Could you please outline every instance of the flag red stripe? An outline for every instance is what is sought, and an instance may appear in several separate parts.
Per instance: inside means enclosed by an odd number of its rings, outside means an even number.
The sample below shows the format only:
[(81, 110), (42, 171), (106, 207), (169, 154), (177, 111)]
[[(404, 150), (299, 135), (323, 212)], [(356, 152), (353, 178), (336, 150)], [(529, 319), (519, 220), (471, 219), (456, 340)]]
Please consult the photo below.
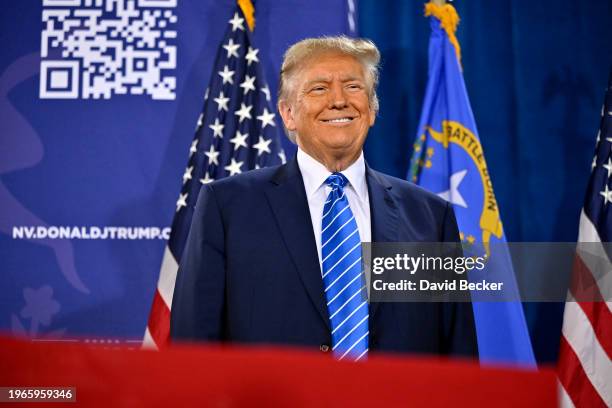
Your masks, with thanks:
[(574, 404), (577, 408), (586, 407), (606, 407), (604, 402), (589, 380), (576, 354), (563, 335), (560, 342), (559, 361), (559, 380)]
[(156, 291), (154, 297), (148, 324), (149, 331), (157, 347), (160, 348), (168, 344), (170, 331), (170, 310), (164, 301), (158, 289)]
[[(571, 289), (572, 294), (587, 317), (600, 344), (610, 359), (612, 359), (612, 313), (603, 301), (580, 301), (583, 300), (590, 300), (603, 299), (591, 272), (578, 255), (575, 258)], [(576, 291), (582, 291), (582, 293), (577, 295)], [(589, 297), (585, 297), (587, 291)]]

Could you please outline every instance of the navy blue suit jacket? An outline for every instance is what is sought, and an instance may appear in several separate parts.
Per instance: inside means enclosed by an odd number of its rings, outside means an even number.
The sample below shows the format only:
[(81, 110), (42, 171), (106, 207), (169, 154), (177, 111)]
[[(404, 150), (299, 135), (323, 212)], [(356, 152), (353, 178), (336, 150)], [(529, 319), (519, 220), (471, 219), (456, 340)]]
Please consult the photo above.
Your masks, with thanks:
[[(330, 327), (314, 234), (301, 173), (295, 159), (284, 165), (249, 172), (202, 186), (196, 207), (190, 232), (178, 273), (171, 311), (171, 338), (175, 341), (219, 341), (294, 345), (325, 349), (331, 342)], [(370, 351), (376, 350), (476, 356), (477, 352), (472, 308), (470, 303), (373, 303), (370, 307)], [(458, 240), (458, 230), (452, 207), (444, 200), (408, 182), (366, 168), (371, 214), (372, 242), (433, 242)]]

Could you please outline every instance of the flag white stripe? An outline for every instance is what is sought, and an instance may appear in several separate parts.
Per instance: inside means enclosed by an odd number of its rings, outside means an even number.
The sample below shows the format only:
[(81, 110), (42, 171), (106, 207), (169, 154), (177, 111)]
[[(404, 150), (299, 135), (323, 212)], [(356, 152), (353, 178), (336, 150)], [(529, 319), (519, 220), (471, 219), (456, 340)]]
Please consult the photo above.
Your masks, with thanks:
[(569, 344), (576, 354), (586, 375), (593, 386), (600, 396), (608, 406), (612, 406), (612, 368), (612, 362), (609, 358), (599, 342), (587, 317), (582, 310), (579, 304), (572, 300), (566, 302), (562, 332)]
[(145, 333), (144, 338), (141, 345), (143, 349), (148, 349), (157, 350), (158, 348), (153, 338), (152, 337), (148, 327), (147, 326)]
[(575, 406), (564, 388), (561, 383), (557, 382), (558, 388), (558, 393), (559, 407), (562, 408), (575, 408)]
[[(603, 299), (612, 299), (612, 273), (610, 273), (610, 267), (607, 254), (602, 244), (598, 233), (595, 227), (583, 210), (581, 213), (579, 228), (579, 233), (578, 254), (586, 254), (586, 256), (581, 256), (582, 260), (591, 272), (601, 272), (599, 273), (594, 273), (594, 278), (596, 275), (596, 282)], [(607, 308), (612, 312), (612, 301), (606, 301)], [(595, 261), (604, 261), (604, 264)], [(586, 243), (581, 246), (581, 242)]]
[(162, 262), (157, 288), (163, 300), (169, 309), (171, 308), (174, 290), (178, 268), (178, 264), (173, 255), (170, 251), (167, 245), (166, 245)]

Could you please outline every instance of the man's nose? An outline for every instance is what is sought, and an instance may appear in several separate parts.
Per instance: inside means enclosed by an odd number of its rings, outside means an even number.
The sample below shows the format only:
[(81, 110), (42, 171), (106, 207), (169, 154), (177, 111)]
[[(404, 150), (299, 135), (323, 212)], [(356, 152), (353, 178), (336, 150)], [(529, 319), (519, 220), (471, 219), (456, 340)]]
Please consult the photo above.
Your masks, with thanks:
[(329, 97), (329, 107), (338, 109), (343, 108), (347, 106), (347, 100), (342, 84), (335, 84), (331, 86)]

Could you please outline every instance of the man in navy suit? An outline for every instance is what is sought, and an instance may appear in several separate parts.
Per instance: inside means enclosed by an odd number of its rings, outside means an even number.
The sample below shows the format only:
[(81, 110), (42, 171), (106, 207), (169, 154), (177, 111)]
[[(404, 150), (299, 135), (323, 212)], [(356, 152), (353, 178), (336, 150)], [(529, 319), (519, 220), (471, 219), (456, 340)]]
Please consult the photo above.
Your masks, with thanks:
[[(360, 245), (343, 250), (343, 243), (350, 239), (365, 242), (451, 242), (460, 240), (452, 206), (440, 198), (406, 181), (371, 170), (364, 161), (362, 148), (378, 109), (376, 90), (380, 55), (374, 44), (365, 40), (340, 37), (301, 40), (287, 51), (282, 65), (278, 105), (288, 136), (299, 146), (296, 157), (284, 165), (252, 171), (204, 185), (199, 196), (187, 245), (179, 268), (172, 305), (171, 336), (175, 341), (214, 341), (294, 345), (315, 348), (325, 352), (342, 347), (347, 350), (341, 356), (355, 354), (356, 360), (373, 351), (413, 352), (446, 355), (476, 356), (477, 352), (472, 308), (470, 303), (375, 303), (346, 294), (364, 289)], [(332, 297), (328, 291), (338, 280), (346, 279), (341, 273), (331, 284), (327, 282), (332, 266), (325, 264), (330, 259), (338, 259), (337, 264), (348, 256), (354, 256), (357, 275)], [(342, 225), (325, 224), (335, 202), (345, 203), (344, 211), (333, 218), (346, 217)], [(352, 225), (353, 231), (332, 250), (325, 247), (329, 241)], [(348, 328), (347, 334), (341, 338), (335, 332)], [(324, 236), (328, 229), (335, 231), (329, 239)], [(348, 298), (340, 304), (338, 296)]]

